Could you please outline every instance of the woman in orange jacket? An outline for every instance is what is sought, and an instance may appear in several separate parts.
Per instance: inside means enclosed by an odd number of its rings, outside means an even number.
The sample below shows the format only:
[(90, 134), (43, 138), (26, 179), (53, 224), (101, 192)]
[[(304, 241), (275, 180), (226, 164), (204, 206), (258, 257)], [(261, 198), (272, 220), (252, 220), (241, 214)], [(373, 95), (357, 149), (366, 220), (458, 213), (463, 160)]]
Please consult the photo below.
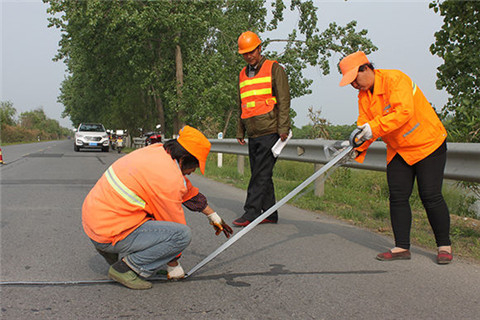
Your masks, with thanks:
[(184, 277), (184, 272), (177, 260), (184, 249), (189, 245), (191, 238), (190, 228), (186, 224), (182, 204), (191, 210), (204, 213), (214, 227), (217, 235), (223, 231), (227, 239), (233, 231), (208, 204), (206, 199), (190, 182), (186, 176), (194, 172), (199, 166), (203, 175), (207, 157), (210, 150), (210, 142), (201, 132), (186, 125), (180, 132), (178, 139), (168, 141), (164, 144), (155, 144), (135, 151), (117, 160), (102, 176), (86, 197), (82, 210), (82, 221), (85, 232), (97, 250), (111, 265), (108, 272), (110, 278), (132, 289), (151, 289), (151, 283), (143, 279), (149, 277), (166, 264), (168, 277), (176, 279)]
[(380, 137), (387, 145), (387, 178), (390, 196), (390, 216), (395, 239), (395, 247), (388, 251), (377, 255), (377, 259), (383, 261), (410, 259), (410, 233), (412, 218), (409, 200), (416, 177), (421, 199), (434, 233), (438, 249), (437, 260), (438, 264), (448, 264), (453, 260), (449, 234), (450, 228), (450, 218), (448, 208), (441, 193), (446, 156), (446, 131), (435, 111), (416, 84), (405, 74), (398, 70), (375, 69), (363, 52), (359, 51), (343, 58), (339, 65), (343, 75), (340, 86), (350, 85), (358, 90), (359, 112), (357, 124), (361, 132), (358, 137), (366, 142), (357, 149), (358, 155), (356, 160), (362, 163), (370, 143)]

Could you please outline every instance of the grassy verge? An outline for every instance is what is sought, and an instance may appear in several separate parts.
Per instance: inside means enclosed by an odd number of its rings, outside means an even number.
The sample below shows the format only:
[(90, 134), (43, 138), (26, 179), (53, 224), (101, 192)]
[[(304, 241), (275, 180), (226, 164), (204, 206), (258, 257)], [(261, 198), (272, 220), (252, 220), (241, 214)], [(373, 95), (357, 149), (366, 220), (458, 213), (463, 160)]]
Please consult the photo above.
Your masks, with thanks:
[[(321, 212), (393, 238), (389, 215), (388, 190), (385, 173), (345, 168), (339, 168), (325, 181), (325, 194), (322, 198), (314, 196), (311, 186), (304, 189), (308, 191), (292, 199), (289, 204), (308, 210)], [(466, 195), (453, 184), (446, 183), (443, 193), (451, 214), (451, 236), (455, 255), (463, 257), (480, 262), (480, 220), (474, 218), (475, 214), (468, 208), (472, 201), (472, 197)], [(274, 180), (277, 199), (281, 199), (313, 173), (313, 164), (279, 160), (276, 165), (274, 171)], [(242, 189), (247, 188), (250, 177), (248, 162), (246, 160), (245, 175), (240, 175), (237, 171), (237, 159), (235, 155), (223, 154), (223, 168), (218, 168), (216, 154), (212, 153), (207, 163), (206, 176), (211, 179), (232, 185)], [(413, 217), (411, 235), (411, 240), (413, 244), (435, 251), (436, 247), (433, 235), (420, 199), (415, 189), (411, 198)]]

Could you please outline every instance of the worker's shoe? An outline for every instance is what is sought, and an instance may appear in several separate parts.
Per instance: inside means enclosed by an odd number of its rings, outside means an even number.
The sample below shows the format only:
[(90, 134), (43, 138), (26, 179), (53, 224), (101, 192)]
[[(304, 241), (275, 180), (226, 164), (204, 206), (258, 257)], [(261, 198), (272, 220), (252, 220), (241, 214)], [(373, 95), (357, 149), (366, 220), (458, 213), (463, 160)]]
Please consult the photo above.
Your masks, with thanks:
[(411, 259), (411, 254), (409, 250), (401, 251), (403, 252), (394, 253), (390, 250), (387, 252), (381, 253), (376, 256), (376, 259), (382, 261), (404, 260), (408, 260)]
[(113, 280), (118, 282), (131, 289), (139, 290), (143, 290), (152, 288), (152, 284), (149, 282), (142, 279), (132, 270), (122, 273), (116, 270), (111, 266), (110, 267), (108, 273), (108, 277)]
[(233, 221), (232, 224), (237, 227), (244, 227), (250, 224), (252, 222), (243, 217), (241, 217)]
[(119, 255), (116, 253), (110, 253), (100, 250), (97, 248), (96, 247), (97, 252), (104, 257), (108, 264), (111, 265), (117, 262), (118, 260)]
[(261, 220), (263, 221), (259, 223), (261, 224), (277, 224), (278, 220), (269, 218), (265, 218), (267, 219)]
[(443, 251), (439, 251), (437, 255), (437, 263), (440, 264), (448, 264), (453, 260), (453, 256), (452, 253), (447, 252), (442, 250)]
[(181, 279), (185, 277), (185, 272), (179, 262), (177, 266), (171, 266), (167, 265), (167, 278), (170, 280), (176, 280)]
[[(233, 225), (237, 227), (244, 227), (250, 224), (252, 222), (243, 217), (241, 217), (233, 221)], [(275, 224), (279, 221), (277, 219), (267, 218), (263, 220), (258, 224)]]

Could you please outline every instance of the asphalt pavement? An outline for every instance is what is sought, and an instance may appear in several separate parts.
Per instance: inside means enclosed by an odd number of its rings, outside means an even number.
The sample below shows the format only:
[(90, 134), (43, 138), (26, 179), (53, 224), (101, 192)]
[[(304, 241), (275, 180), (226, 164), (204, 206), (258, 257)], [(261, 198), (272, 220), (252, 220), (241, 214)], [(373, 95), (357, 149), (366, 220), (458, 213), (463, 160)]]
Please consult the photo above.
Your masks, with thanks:
[[(0, 167), (1, 206), (0, 297), (2, 319), (480, 319), (480, 264), (456, 258), (452, 264), (440, 266), (435, 263), (435, 253), (416, 247), (412, 248), (412, 261), (379, 262), (375, 259), (376, 253), (388, 250), (393, 244), (391, 239), (334, 219), (326, 215), (302, 210), (286, 205), (279, 209), (280, 219), (278, 225), (259, 225), (209, 263), (185, 280), (173, 282), (155, 281), (152, 290), (134, 291), (107, 280), (108, 264), (95, 251), (81, 226), (81, 206), (86, 195), (110, 164), (123, 155), (115, 152), (86, 151), (74, 152), (72, 140), (1, 147), (5, 164)], [(216, 236), (204, 215), (186, 211), (187, 222), (193, 233), (192, 243), (184, 252), (181, 263), (187, 272), (227, 240), (222, 236)], [(207, 179), (199, 175), (192, 175), (191, 180), (207, 197), (211, 206), (229, 223), (242, 214), (245, 191)]]

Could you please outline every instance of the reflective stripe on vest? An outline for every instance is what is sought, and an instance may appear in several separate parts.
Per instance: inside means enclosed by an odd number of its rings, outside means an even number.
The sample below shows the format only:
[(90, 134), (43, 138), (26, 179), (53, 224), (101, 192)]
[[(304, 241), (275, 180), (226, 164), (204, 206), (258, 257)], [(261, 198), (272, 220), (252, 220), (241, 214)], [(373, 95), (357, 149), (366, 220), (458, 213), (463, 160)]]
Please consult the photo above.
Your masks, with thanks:
[(241, 94), (241, 98), (244, 99), (248, 97), (254, 96), (271, 94), (272, 92), (271, 86), (270, 88), (260, 89), (247, 91)]
[(141, 208), (145, 208), (146, 202), (138, 196), (121, 182), (119, 178), (116, 175), (111, 165), (105, 173), (107, 180), (112, 187), (128, 202), (134, 205), (140, 206)]
[(417, 90), (417, 87), (416, 82), (415, 84), (412, 80), (412, 84), (413, 94), (414, 96)]
[(249, 79), (241, 82), (240, 84), (240, 88), (243, 88), (244, 86), (256, 84), (263, 83), (271, 83), (271, 76), (267, 77), (265, 77), (254, 79), (256, 78)]

